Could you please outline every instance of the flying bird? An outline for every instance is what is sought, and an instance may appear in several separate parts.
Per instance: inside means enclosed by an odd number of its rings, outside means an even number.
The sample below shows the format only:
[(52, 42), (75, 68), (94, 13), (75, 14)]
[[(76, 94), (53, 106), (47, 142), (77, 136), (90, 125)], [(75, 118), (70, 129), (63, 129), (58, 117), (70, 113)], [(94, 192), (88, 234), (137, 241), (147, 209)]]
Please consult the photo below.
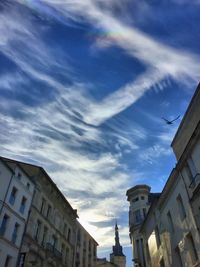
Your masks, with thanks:
[(173, 122), (177, 120), (180, 116), (179, 114), (179, 116), (172, 120), (169, 120), (163, 117), (162, 118), (166, 123), (166, 124), (170, 125), (174, 123)]

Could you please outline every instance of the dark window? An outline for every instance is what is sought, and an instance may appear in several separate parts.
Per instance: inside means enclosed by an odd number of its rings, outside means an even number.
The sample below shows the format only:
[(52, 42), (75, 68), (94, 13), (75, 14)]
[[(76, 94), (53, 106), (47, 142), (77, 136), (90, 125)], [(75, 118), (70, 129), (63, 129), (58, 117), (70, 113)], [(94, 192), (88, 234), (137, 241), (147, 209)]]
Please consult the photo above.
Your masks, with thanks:
[(193, 176), (190, 168), (188, 164), (186, 164), (185, 168), (187, 176), (190, 182), (192, 182), (193, 178)]
[(133, 203), (138, 201), (140, 199), (137, 197), (132, 200)]
[(77, 236), (77, 242), (80, 246), (81, 240), (81, 233), (79, 228)]
[(181, 256), (179, 247), (177, 246), (175, 250), (175, 254), (177, 263), (177, 267), (183, 267)]
[(180, 195), (178, 195), (177, 200), (178, 207), (180, 215), (181, 220), (182, 220), (186, 217), (186, 213), (183, 203), (182, 199)]
[(53, 235), (52, 238), (52, 244), (53, 248), (56, 248), (57, 246), (57, 240), (56, 236)]
[(12, 257), (8, 255), (6, 258), (5, 264), (4, 267), (10, 267), (11, 265), (11, 263)]
[(12, 241), (15, 245), (17, 238), (18, 234), (20, 225), (17, 223), (15, 223), (14, 230), (12, 236)]
[(18, 173), (17, 178), (20, 180), (22, 176), (22, 174), (20, 173)]
[(44, 198), (42, 198), (42, 200), (40, 212), (43, 214), (44, 214), (45, 204), (46, 202)]
[(172, 233), (174, 232), (174, 227), (172, 219), (171, 214), (169, 211), (167, 214), (168, 222), (171, 234)]
[(155, 231), (156, 240), (157, 248), (159, 248), (161, 244), (160, 236), (158, 226), (156, 226)]
[(27, 188), (30, 189), (30, 183), (27, 183)]
[(23, 197), (21, 203), (20, 207), (20, 211), (23, 215), (25, 210), (27, 199), (25, 197)]
[(144, 200), (146, 198), (143, 196), (141, 196), (141, 200)]
[(47, 210), (47, 216), (46, 214), (47, 218), (50, 218), (51, 214), (51, 206), (49, 204)]
[(45, 245), (48, 231), (48, 228), (46, 227), (44, 227), (43, 235), (42, 239), (42, 243), (41, 243), (43, 247)]
[(9, 216), (6, 214), (5, 214), (2, 221), (0, 229), (0, 235), (4, 236), (3, 235), (5, 234), (6, 228), (8, 224)]
[(14, 186), (10, 195), (9, 202), (11, 205), (14, 205), (17, 193), (17, 190)]
[(165, 267), (164, 259), (162, 258), (160, 262), (160, 267)]
[(34, 235), (35, 240), (38, 240), (40, 232), (41, 227), (41, 223), (38, 219), (36, 226), (35, 237)]
[(187, 243), (188, 249), (193, 266), (197, 261), (198, 259), (197, 253), (194, 242), (193, 238), (191, 234), (187, 235)]
[(140, 210), (136, 210), (134, 213), (134, 222), (137, 224), (141, 223), (142, 221)]
[(71, 229), (68, 229), (68, 234), (67, 239), (70, 243), (71, 239)]
[(146, 208), (143, 208), (143, 216), (145, 219), (146, 215)]

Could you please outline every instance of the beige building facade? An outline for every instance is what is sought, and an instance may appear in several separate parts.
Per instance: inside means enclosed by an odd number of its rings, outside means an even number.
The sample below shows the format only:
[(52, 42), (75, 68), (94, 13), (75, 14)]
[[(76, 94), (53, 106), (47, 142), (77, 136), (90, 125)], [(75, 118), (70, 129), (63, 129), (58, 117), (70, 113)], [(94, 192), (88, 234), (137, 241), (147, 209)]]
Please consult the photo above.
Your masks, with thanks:
[[(175, 136), (172, 142), (172, 147), (178, 162), (172, 171), (160, 196), (158, 195), (151, 204), (143, 221), (139, 226), (139, 229), (135, 230), (135, 228), (130, 227), (130, 235), (134, 237), (139, 233), (143, 241), (144, 262), (136, 252), (136, 245), (133, 241), (133, 249), (138, 260), (134, 265), (141, 267), (195, 267), (200, 266), (200, 177), (200, 86), (198, 86), (196, 91), (187, 110)], [(132, 219), (129, 215), (129, 221), (131, 226)], [(135, 191), (134, 187), (127, 192)], [(131, 201), (131, 197), (128, 194), (128, 200)], [(131, 209), (131, 202), (130, 203), (130, 211)]]

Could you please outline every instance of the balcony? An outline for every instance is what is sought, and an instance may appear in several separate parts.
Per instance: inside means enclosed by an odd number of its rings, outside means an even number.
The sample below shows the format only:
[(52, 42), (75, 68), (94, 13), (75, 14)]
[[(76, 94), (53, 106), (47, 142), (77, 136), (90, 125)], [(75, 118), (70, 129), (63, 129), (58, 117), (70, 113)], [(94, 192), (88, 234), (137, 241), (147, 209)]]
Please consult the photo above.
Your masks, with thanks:
[(62, 260), (62, 253), (54, 247), (51, 243), (47, 243), (46, 245), (46, 249), (50, 252), (52, 253), (52, 255), (58, 259)]

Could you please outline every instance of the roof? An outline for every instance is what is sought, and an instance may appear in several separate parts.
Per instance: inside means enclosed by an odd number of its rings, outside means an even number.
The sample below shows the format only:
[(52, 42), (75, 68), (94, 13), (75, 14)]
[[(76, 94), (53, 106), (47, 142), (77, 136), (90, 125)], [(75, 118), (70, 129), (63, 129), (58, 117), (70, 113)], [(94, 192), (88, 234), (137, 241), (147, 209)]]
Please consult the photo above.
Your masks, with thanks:
[(143, 190), (149, 192), (150, 192), (151, 188), (151, 187), (145, 184), (139, 184), (141, 185), (137, 185), (127, 190), (126, 194), (128, 202), (130, 199), (130, 195), (131, 195), (138, 191)]
[[(190, 137), (195, 129), (200, 120), (200, 83), (199, 83), (193, 96), (190, 102), (178, 129), (172, 141), (171, 146), (172, 147), (177, 158), (178, 159), (180, 158), (184, 151), (184, 149), (188, 142)], [(190, 124), (190, 127), (188, 127), (188, 124)]]
[(7, 168), (8, 169), (12, 172), (13, 175), (14, 173), (14, 172), (12, 168), (8, 165), (6, 161), (2, 160), (4, 159), (0, 157), (0, 159)]

